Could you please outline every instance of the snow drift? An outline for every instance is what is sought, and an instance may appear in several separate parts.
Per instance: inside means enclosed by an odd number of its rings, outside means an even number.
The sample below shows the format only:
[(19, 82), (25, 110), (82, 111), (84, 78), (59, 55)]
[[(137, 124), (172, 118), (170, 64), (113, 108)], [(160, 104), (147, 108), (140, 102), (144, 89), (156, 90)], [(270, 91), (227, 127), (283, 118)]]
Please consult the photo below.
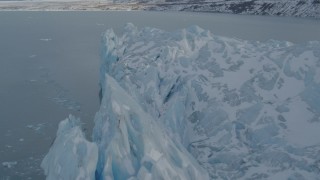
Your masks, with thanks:
[[(174, 32), (167, 32), (153, 28), (145, 28), (139, 30), (131, 24), (127, 24), (123, 36), (117, 36), (110, 28), (104, 35), (104, 51), (102, 57), (100, 84), (102, 88), (102, 97), (100, 110), (96, 114), (93, 135), (93, 143), (89, 143), (81, 136), (74, 136), (67, 123), (63, 122), (58, 129), (57, 139), (42, 164), (48, 178), (64, 177), (60, 170), (66, 159), (61, 157), (68, 156), (72, 161), (68, 165), (74, 173), (82, 171), (88, 177), (93, 178), (92, 173), (95, 168), (95, 179), (208, 179), (208, 173), (211, 179), (281, 179), (285, 178), (298, 179), (319, 179), (320, 169), (320, 130), (320, 42), (312, 42), (296, 45), (291, 43), (272, 40), (265, 42), (253, 42), (217, 36), (196, 26)], [(91, 149), (92, 154), (82, 152), (85, 156), (76, 156), (78, 141), (85, 142), (84, 149)], [(66, 138), (75, 144), (65, 147)], [(93, 157), (90, 162), (86, 157), (90, 155)], [(63, 150), (68, 153), (59, 153)]]

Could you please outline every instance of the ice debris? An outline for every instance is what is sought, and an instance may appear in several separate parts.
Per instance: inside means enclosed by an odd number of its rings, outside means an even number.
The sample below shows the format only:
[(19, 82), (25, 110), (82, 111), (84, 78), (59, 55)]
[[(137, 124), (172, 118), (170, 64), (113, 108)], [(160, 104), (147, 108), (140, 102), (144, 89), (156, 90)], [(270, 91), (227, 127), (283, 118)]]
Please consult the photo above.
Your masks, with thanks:
[(9, 162), (2, 162), (2, 165), (7, 168), (11, 168), (16, 165), (17, 165), (17, 161), (13, 161)]

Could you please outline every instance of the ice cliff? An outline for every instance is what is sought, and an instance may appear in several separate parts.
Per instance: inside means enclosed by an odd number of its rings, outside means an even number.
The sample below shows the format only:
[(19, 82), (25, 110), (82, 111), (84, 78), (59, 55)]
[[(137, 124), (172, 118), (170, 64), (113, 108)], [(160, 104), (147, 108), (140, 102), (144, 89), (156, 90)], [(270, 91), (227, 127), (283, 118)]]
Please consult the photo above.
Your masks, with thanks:
[(60, 123), (56, 139), (49, 152), (46, 156), (41, 165), (48, 179), (56, 180), (57, 179), (117, 179), (144, 179), (148, 180), (157, 179), (188, 179), (192, 180), (201, 179), (209, 179), (208, 174), (197, 162), (180, 143), (174, 143), (166, 133), (162, 127), (149, 115), (119, 86), (115, 80), (108, 75), (106, 75), (105, 91), (99, 112), (95, 116), (94, 143), (90, 143), (85, 139), (80, 127), (79, 121), (72, 116)]
[(159, 179), (178, 179), (185, 180), (210, 179), (207, 171), (203, 169), (195, 159), (180, 142), (174, 142), (167, 133), (162, 125), (155, 121), (155, 119), (141, 108), (140, 104), (131, 97), (128, 94), (106, 71), (102, 72), (101, 84), (103, 85), (103, 96), (101, 101), (100, 110), (96, 113), (95, 120), (95, 125), (93, 135), (93, 142), (88, 142), (85, 138), (81, 130), (80, 121), (72, 116), (61, 122), (58, 129), (57, 136), (49, 152), (45, 157), (41, 165), (45, 172), (47, 179), (97, 179), (101, 180), (106, 179), (144, 179), (148, 180)]
[[(92, 144), (86, 141), (76, 123), (70, 118), (60, 124), (56, 140), (42, 164), (48, 179), (81, 172), (81, 177), (101, 179), (207, 179), (209, 174), (209, 179), (320, 179), (320, 42), (312, 42), (297, 44), (272, 40), (265, 42), (253, 42), (217, 36), (196, 26), (173, 32), (168, 32), (153, 28), (144, 28), (140, 30), (128, 23), (122, 36), (117, 36), (110, 28), (104, 35), (104, 51), (102, 57), (100, 84), (102, 88), (102, 97), (100, 110), (96, 113)], [(64, 163), (67, 159), (69, 164)]]

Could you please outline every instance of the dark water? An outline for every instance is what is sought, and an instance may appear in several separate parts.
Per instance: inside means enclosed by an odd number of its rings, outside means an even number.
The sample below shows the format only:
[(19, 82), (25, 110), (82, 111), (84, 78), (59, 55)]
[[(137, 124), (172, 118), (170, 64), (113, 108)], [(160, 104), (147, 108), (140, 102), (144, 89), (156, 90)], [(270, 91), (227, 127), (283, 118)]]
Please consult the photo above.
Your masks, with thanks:
[(127, 22), (132, 22), (140, 27), (151, 26), (169, 30), (173, 30), (196, 24), (206, 29), (210, 29), (214, 34), (250, 40), (264, 41), (268, 39), (286, 40), (299, 43), (311, 40), (320, 40), (320, 21), (306, 19), (227, 15), (217, 14), (134, 12), (0, 12), (0, 158), (0, 179), (44, 179), (43, 173), (39, 166), (42, 159), (47, 152), (55, 136), (58, 123), (70, 114), (78, 116), (84, 122), (83, 126), (89, 138), (93, 124), (92, 120), (99, 106), (99, 88), (98, 84), (101, 34), (108, 28), (114, 28), (116, 32), (120, 33)]

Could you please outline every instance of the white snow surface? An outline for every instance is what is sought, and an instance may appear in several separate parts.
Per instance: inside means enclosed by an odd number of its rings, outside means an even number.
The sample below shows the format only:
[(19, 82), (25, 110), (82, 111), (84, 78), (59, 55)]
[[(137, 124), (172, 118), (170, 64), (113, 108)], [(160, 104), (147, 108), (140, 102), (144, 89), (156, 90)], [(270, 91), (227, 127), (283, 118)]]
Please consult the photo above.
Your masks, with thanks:
[[(98, 179), (247, 179), (320, 179), (320, 96), (320, 42), (315, 41), (301, 44), (271, 40), (264, 42), (248, 41), (218, 36), (196, 26), (172, 32), (147, 27), (140, 30), (132, 24), (127, 24), (123, 35), (116, 35), (111, 28), (104, 33), (100, 83), (102, 90), (101, 106), (95, 117), (95, 124), (92, 143), (86, 141), (83, 136), (74, 136), (72, 132), (75, 127), (80, 135), (80, 128), (68, 125), (65, 121), (60, 124), (56, 140), (42, 164), (48, 179), (58, 179), (76, 172), (83, 167), (81, 171), (86, 173), (88, 177)], [(95, 153), (75, 156), (79, 141), (85, 142), (85, 147)], [(71, 170), (58, 174), (56, 170), (68, 169), (69, 165)], [(72, 143), (68, 147), (64, 146), (68, 138)], [(68, 156), (70, 164), (66, 165), (64, 156)], [(94, 157), (90, 159), (90, 166), (80, 162), (89, 163), (88, 155)]]

